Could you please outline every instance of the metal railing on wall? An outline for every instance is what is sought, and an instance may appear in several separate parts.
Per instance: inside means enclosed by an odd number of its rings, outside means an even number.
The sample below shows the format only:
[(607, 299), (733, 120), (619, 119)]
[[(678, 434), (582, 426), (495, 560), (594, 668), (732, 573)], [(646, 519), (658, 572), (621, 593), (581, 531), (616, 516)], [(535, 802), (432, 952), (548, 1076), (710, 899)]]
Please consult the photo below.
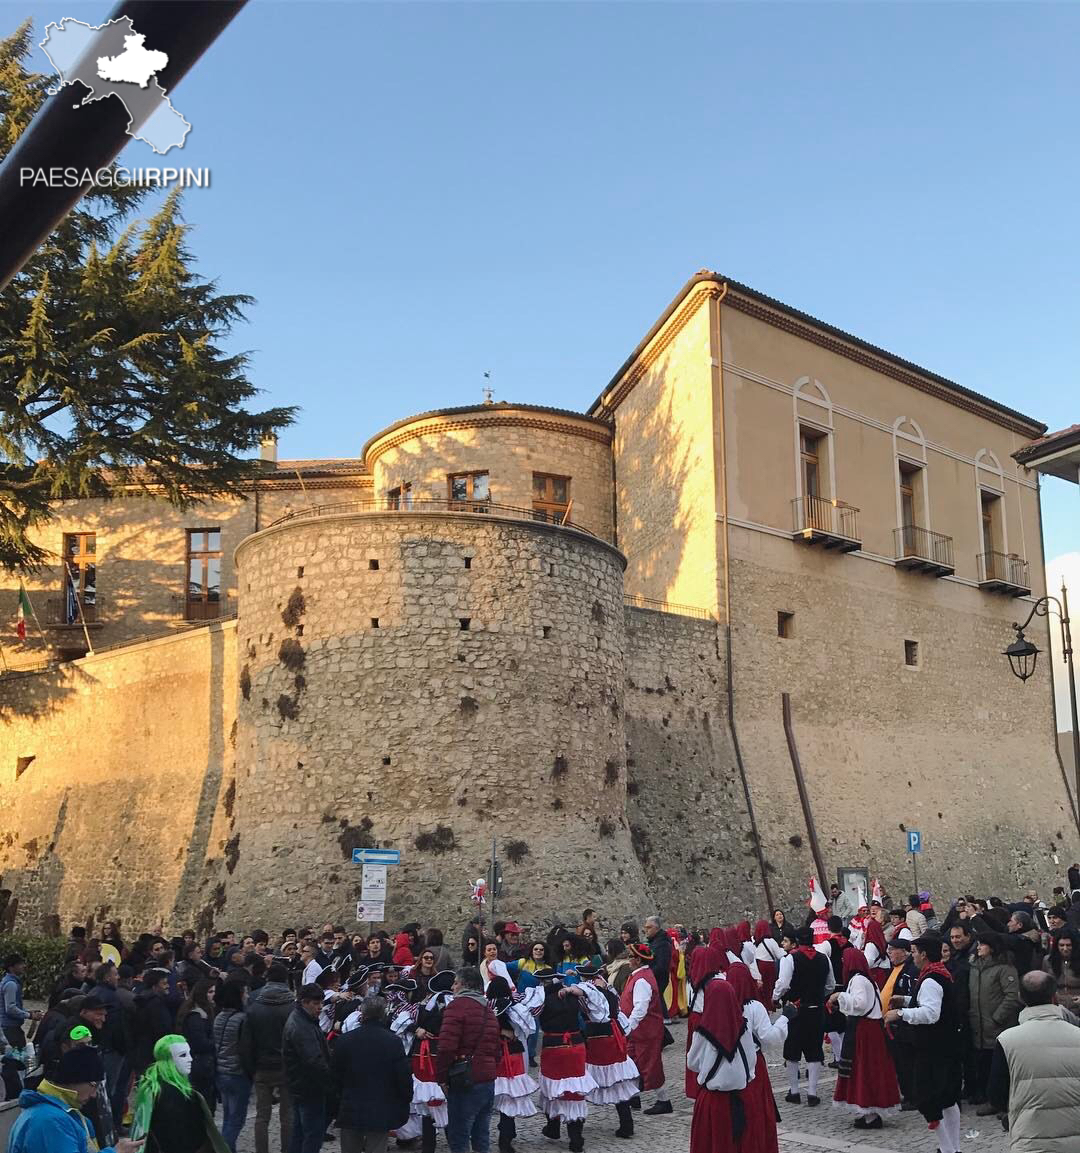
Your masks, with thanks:
[(555, 520), (549, 511), (478, 500), (457, 500), (445, 498), (425, 498), (410, 495), (390, 498), (385, 497), (312, 506), (295, 510), (272, 522), (270, 527), (292, 521), (329, 516), (356, 514), (377, 514), (426, 513), (472, 515), (486, 515), (524, 521), (552, 524), (573, 529), (590, 536), (597, 535), (578, 523), (568, 520)]
[(624, 602), (627, 606), (647, 609), (706, 620), (711, 620), (715, 619), (711, 612), (699, 607), (647, 598), (638, 594), (624, 594)]
[(813, 496), (806, 496), (792, 500), (794, 530), (799, 533), (814, 532), (843, 537), (855, 541), (859, 540), (858, 519), (859, 509), (842, 501)]
[(895, 555), (898, 560), (913, 558), (925, 560), (951, 569), (953, 565), (953, 542), (952, 537), (914, 525), (908, 524), (894, 530)]
[(1016, 554), (1004, 554), (997, 552), (979, 553), (977, 558), (980, 583), (999, 582), (1020, 588), (1030, 588), (1028, 576), (1028, 562)]

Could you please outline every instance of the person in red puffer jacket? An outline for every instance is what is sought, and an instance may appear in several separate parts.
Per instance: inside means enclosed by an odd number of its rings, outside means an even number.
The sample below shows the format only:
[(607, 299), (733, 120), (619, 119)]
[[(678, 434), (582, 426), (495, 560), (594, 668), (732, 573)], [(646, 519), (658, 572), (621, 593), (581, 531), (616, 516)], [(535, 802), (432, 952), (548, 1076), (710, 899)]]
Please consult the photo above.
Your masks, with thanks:
[[(437, 1069), (438, 1080), (447, 1086), (448, 1121), (447, 1136), (451, 1153), (486, 1153), (490, 1146), (489, 1128), (494, 1102), (494, 1090), (501, 1050), (501, 1042), (498, 1021), (484, 996), (482, 979), (477, 966), (464, 966), (458, 970), (453, 989), (455, 996), (445, 1010), (438, 1038)], [(463, 1060), (469, 1061), (471, 1088), (457, 1087), (448, 1083), (451, 1066)]]
[(416, 962), (412, 951), (410, 933), (403, 931), (395, 935), (394, 948), (392, 963), (396, 966), (411, 966)]

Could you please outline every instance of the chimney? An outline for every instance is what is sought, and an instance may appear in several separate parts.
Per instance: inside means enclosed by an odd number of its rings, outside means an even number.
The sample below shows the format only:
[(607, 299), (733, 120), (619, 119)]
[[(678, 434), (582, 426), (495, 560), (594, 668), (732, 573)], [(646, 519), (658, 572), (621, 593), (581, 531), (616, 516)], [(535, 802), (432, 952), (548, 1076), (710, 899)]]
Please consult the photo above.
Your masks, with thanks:
[(263, 465), (276, 466), (277, 460), (277, 449), (278, 443), (276, 435), (271, 434), (261, 439), (259, 458)]

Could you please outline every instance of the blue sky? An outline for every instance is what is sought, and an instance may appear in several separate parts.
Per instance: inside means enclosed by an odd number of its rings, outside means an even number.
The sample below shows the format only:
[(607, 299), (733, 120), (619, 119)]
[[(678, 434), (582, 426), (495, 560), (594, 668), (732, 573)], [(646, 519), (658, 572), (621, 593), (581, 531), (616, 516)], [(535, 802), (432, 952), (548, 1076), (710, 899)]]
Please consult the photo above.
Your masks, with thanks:
[[(302, 404), (300, 423), (282, 437), (283, 456), (355, 455), (371, 432), (411, 411), (481, 400), (482, 372), (492, 371), (497, 397), (581, 408), (592, 400), (687, 277), (700, 267), (712, 267), (1060, 428), (1080, 418), (1076, 118), (1080, 100), (1080, 5), (822, 5), (289, 3), (253, 0), (172, 96), (193, 127), (178, 162), (212, 169), (213, 187), (188, 193), (186, 207), (204, 273), (259, 299), (238, 342), (254, 351), (254, 376), (270, 402)], [(1053, 481), (1043, 491), (1049, 557), (1077, 549), (1080, 509), (1076, 487)], [(32, 12), (38, 27), (67, 15), (99, 23), (110, 3), (0, 3), (0, 27), (8, 31)], [(148, 147), (133, 143), (122, 158), (131, 166), (156, 163)]]

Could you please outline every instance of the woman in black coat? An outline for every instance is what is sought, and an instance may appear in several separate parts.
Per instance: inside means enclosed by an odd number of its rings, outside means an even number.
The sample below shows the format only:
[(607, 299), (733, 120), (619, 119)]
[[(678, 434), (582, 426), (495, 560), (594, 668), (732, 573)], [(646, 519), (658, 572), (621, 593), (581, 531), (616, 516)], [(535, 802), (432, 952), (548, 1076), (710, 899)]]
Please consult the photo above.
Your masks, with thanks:
[(191, 1048), (193, 1063), (189, 1078), (192, 1085), (203, 1097), (212, 1114), (216, 1105), (216, 1050), (213, 1038), (215, 983), (206, 977), (197, 982), (177, 1012), (177, 1026)]

